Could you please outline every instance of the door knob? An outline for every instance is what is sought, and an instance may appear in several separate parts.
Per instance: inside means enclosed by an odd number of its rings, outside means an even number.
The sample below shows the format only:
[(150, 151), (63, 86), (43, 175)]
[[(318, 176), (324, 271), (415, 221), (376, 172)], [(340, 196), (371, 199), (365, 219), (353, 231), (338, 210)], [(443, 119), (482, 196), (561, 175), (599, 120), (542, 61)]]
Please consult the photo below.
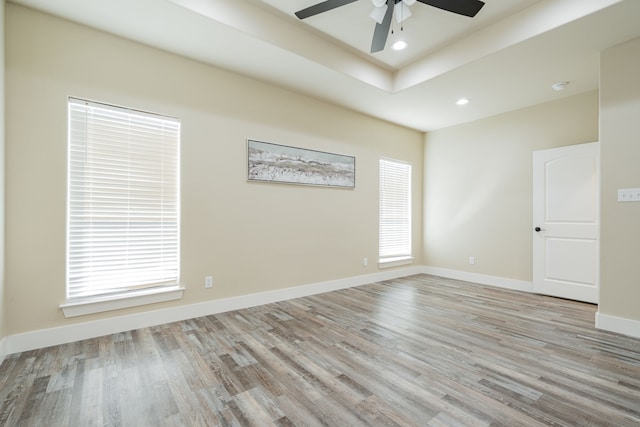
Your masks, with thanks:
[(536, 232), (545, 231), (539, 227), (535, 227), (534, 229)]

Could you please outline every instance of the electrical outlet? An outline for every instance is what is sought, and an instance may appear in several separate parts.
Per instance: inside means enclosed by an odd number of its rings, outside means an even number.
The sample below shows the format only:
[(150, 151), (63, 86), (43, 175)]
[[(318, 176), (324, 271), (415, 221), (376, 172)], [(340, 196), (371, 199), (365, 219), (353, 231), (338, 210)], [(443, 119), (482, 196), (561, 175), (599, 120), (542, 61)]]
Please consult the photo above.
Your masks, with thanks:
[(631, 188), (629, 189), (618, 189), (618, 202), (640, 202), (640, 188)]
[(471, 265), (475, 265), (475, 258), (474, 256), (470, 256), (469, 259), (469, 264)]
[(363, 259), (363, 266), (368, 266), (368, 259), (369, 258), (365, 257)]
[(206, 276), (205, 278), (204, 285), (205, 283), (205, 288), (212, 288), (213, 286), (213, 277), (211, 276)]

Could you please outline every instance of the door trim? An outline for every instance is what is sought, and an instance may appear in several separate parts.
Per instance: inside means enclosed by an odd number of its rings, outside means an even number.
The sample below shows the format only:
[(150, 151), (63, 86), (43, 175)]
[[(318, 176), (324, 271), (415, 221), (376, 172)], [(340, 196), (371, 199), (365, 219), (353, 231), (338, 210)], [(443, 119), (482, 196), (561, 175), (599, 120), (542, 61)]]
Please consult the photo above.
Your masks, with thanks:
[[(532, 292), (597, 304), (599, 300), (600, 282), (600, 178), (600, 157), (599, 142), (579, 144), (534, 151), (532, 157), (533, 174), (532, 215), (532, 285)], [(540, 199), (545, 193), (545, 169), (536, 167), (537, 158), (543, 155), (551, 155), (572, 149), (593, 147), (595, 151), (596, 172), (595, 187), (596, 194), (595, 219), (595, 237), (593, 229), (583, 234), (581, 231), (573, 232), (571, 239), (575, 241), (582, 239), (595, 239), (594, 270), (594, 278), (595, 286), (582, 285), (578, 282), (563, 281), (572, 288), (550, 286), (545, 279), (548, 272), (545, 258), (549, 243), (553, 241), (559, 242), (563, 241), (561, 235), (556, 235), (554, 240), (550, 240), (538, 235), (536, 227), (544, 228), (545, 218), (541, 217), (546, 206), (536, 206), (536, 203), (541, 203)], [(593, 223), (575, 223), (565, 223), (564, 227), (583, 227)], [(558, 222), (556, 226), (561, 226), (562, 222)], [(562, 282), (561, 278), (557, 282)]]

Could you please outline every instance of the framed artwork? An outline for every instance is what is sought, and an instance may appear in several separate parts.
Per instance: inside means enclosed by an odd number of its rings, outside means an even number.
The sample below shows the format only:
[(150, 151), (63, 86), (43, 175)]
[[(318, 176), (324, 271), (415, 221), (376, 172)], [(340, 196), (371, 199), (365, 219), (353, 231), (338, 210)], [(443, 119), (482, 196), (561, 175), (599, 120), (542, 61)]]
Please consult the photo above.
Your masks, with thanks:
[(355, 157), (264, 142), (252, 140), (247, 140), (248, 180), (252, 181), (308, 185), (351, 188), (355, 188)]

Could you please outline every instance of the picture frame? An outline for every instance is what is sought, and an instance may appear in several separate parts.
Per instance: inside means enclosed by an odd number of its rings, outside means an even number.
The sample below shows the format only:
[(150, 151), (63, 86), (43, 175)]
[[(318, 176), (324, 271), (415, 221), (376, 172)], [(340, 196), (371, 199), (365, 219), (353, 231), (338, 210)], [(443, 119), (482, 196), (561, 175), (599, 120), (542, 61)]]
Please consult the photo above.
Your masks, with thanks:
[(347, 188), (355, 188), (355, 156), (344, 155), (271, 143), (247, 139), (247, 176), (249, 181), (332, 187)]

